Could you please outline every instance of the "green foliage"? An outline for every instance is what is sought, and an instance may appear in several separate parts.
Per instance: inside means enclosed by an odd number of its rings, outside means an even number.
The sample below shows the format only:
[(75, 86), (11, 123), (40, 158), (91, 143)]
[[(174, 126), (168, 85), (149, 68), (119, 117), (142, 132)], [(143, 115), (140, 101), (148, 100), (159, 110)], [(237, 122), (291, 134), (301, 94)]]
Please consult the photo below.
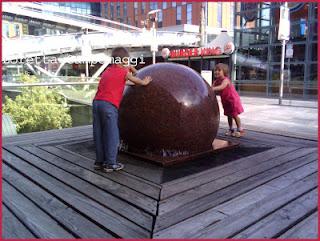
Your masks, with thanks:
[[(13, 119), (17, 127), (17, 132), (22, 133), (47, 130), (52, 129), (58, 129), (67, 127), (71, 127), (72, 121), (70, 114), (63, 97), (47, 87), (26, 87), (23, 91), (15, 100), (6, 97), (4, 106), (3, 107), (3, 112), (9, 114)], [(20, 77), (21, 82), (30, 83), (38, 82), (36, 78), (24, 74)]]
[(39, 82), (39, 81), (36, 76), (32, 75), (34, 76), (31, 76), (26, 73), (20, 75), (18, 80), (16, 81), (20, 83), (25, 83), (29, 84), (31, 83), (35, 83)]

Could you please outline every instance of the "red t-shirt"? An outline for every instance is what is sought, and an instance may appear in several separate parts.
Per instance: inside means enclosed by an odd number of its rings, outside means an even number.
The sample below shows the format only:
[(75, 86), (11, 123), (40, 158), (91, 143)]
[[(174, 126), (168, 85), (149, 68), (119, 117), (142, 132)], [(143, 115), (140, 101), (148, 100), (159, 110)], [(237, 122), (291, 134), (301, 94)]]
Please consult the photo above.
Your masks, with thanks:
[(108, 67), (103, 73), (99, 83), (98, 89), (94, 99), (97, 100), (101, 100), (109, 102), (116, 106), (118, 108), (119, 108), (123, 93), (125, 85), (126, 80), (126, 76), (128, 72), (128, 69), (120, 66), (115, 65), (111, 65), (113, 66)]

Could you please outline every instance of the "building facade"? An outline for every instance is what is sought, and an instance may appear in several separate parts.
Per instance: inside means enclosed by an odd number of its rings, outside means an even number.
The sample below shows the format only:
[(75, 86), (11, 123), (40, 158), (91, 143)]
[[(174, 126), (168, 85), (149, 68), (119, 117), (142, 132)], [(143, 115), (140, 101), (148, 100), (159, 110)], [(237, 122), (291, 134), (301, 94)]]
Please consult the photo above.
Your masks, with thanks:
[[(277, 96), (279, 93), (281, 54), (281, 41), (277, 39), (278, 34), (280, 7), (280, 3), (263, 2), (259, 3), (235, 3), (235, 19), (234, 40), (236, 47), (233, 70), (233, 78), (239, 91), (243, 93), (270, 96)], [(289, 3), (290, 13), (290, 39), (287, 43), (285, 63), (284, 82), (284, 97), (315, 98), (317, 95), (317, 40), (318, 36), (317, 27), (318, 22), (317, 17), (318, 7), (318, 3), (300, 3), (295, 2)]]
[[(158, 9), (161, 9), (158, 15), (157, 28), (162, 28), (185, 24), (192, 25), (200, 25), (200, 20), (201, 2), (106, 2), (101, 4), (101, 16), (105, 17), (105, 18), (138, 27), (144, 27), (147, 23), (144, 22), (146, 21), (148, 12)], [(233, 29), (233, 9), (234, 3), (230, 2), (206, 2), (207, 27), (217, 28)]]
[(233, 31), (234, 25), (234, 2), (208, 2), (207, 5), (207, 26), (209, 27), (218, 28), (222, 28), (224, 29)]
[(100, 3), (90, 2), (43, 2), (43, 4), (50, 5), (57, 7), (64, 12), (69, 13), (74, 12), (72, 13), (85, 14), (96, 16), (101, 16), (101, 7)]
[[(63, 24), (58, 23), (45, 20), (41, 20), (27, 16), (20, 16), (13, 14), (7, 13), (3, 13), (2, 32), (2, 36), (9, 38), (15, 38), (20, 37), (24, 35), (31, 35), (35, 36), (50, 35), (79, 32), (81, 29), (80, 27), (70, 26)], [(42, 5), (47, 6), (52, 6), (52, 10), (53, 12), (57, 9), (62, 12), (56, 13), (60, 15), (67, 15), (70, 13), (98, 16), (99, 18), (101, 15), (101, 3), (79, 2), (43, 2)], [(48, 12), (44, 12), (44, 14), (52, 14)]]
[(147, 13), (153, 10), (161, 9), (158, 15), (157, 28), (185, 24), (194, 24), (199, 25), (200, 21), (200, 11), (201, 3), (199, 2), (192, 3), (186, 2), (121, 2), (109, 2), (101, 3), (101, 15), (106, 18), (112, 20), (131, 25), (138, 27), (151, 27), (145, 25), (149, 24), (145, 22), (148, 18)]

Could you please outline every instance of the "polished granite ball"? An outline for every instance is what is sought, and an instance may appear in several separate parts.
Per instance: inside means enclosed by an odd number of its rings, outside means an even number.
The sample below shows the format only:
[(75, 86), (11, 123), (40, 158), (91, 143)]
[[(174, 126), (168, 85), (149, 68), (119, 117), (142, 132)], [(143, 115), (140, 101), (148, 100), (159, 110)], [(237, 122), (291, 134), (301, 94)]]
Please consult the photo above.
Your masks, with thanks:
[(216, 137), (219, 124), (219, 109), (216, 97), (210, 87), (200, 75), (192, 69), (183, 65), (172, 63), (159, 63), (145, 67), (138, 71), (137, 76), (142, 79), (146, 76), (152, 76), (152, 82), (146, 86), (126, 86), (119, 111), (119, 127), (120, 131), (121, 147), (127, 151), (143, 154), (147, 156), (158, 157), (174, 158), (191, 155), (211, 150), (213, 141)]

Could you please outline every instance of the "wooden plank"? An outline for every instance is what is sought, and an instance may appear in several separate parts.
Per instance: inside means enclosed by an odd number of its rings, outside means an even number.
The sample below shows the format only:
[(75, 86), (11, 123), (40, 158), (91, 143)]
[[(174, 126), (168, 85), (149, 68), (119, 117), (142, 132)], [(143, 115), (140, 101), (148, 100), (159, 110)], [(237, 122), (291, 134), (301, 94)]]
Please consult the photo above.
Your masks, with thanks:
[[(268, 133), (250, 130), (246, 132), (246, 135), (241, 138), (241, 140), (254, 141), (263, 143), (267, 145), (278, 146), (287, 146), (308, 147), (316, 147), (317, 145), (317, 141), (312, 140), (298, 137), (294, 138), (294, 137), (287, 136), (276, 134), (278, 135)], [(223, 136), (224, 132), (219, 132), (220, 135)]]
[[(162, 182), (162, 176), (164, 168), (153, 163), (147, 162), (123, 153), (119, 151), (118, 161), (124, 163), (125, 167), (122, 171), (130, 174), (139, 178), (158, 185)], [(67, 145), (62, 145), (56, 146), (61, 149), (72, 153), (76, 155), (84, 156), (90, 159), (92, 163), (96, 158), (94, 147), (94, 143), (92, 139), (90, 141), (82, 142), (66, 144)]]
[[(230, 216), (267, 197), (273, 193), (283, 188), (293, 184), (295, 182), (308, 176), (317, 171), (317, 162), (315, 161), (302, 167), (294, 170), (289, 173), (282, 176), (278, 178), (272, 180), (248, 192), (218, 206), (199, 214), (189, 218), (175, 225), (169, 227), (158, 232), (154, 234), (154, 237), (159, 238), (186, 238), (190, 237), (206, 227), (212, 225), (217, 222), (228, 216)], [(281, 185), (281, 188), (277, 188), (269, 184), (277, 183), (280, 181), (286, 182), (286, 186)], [(288, 179), (282, 179), (285, 175)]]
[[(259, 124), (260, 126), (255, 125), (251, 125), (247, 123), (246, 124), (245, 129), (249, 132), (255, 132), (268, 135), (276, 135), (281, 136), (287, 138), (293, 138), (310, 141), (317, 141), (318, 139), (316, 132), (316, 129), (314, 129), (314, 133), (313, 134), (311, 130), (309, 130), (309, 135), (302, 131), (298, 129), (295, 131), (288, 132), (287, 130), (283, 129), (275, 128), (270, 124), (268, 120), (264, 122), (260, 120)], [(226, 130), (228, 127), (222, 123), (222, 124)], [(267, 119), (270, 117), (266, 116), (265, 118)]]
[(313, 153), (314, 159), (315, 161), (308, 164), (300, 168), (295, 170), (291, 173), (286, 174), (276, 179), (271, 182), (267, 183), (268, 186), (279, 190), (298, 180), (303, 178), (313, 173), (318, 171), (318, 162), (317, 153)]
[(29, 239), (38, 238), (30, 232), (13, 214), (5, 205), (2, 205), (2, 238), (5, 239), (16, 239), (18, 238)]
[(211, 209), (211, 210), (202, 213), (192, 218), (186, 220), (175, 225), (173, 225), (169, 227), (158, 232), (154, 232), (153, 238), (160, 239), (167, 239), (184, 238), (189, 237), (194, 235), (204, 228), (220, 221), (227, 217), (228, 216), (224, 214)]
[[(95, 171), (93, 172), (98, 173), (106, 178), (107, 178), (120, 184), (128, 187), (150, 197), (156, 200), (158, 199), (160, 191), (160, 186), (155, 184), (136, 177), (132, 175), (125, 172), (111, 173), (106, 174), (99, 172)], [(87, 169), (92, 171), (92, 160), (89, 159), (80, 155), (75, 155), (74, 153), (54, 147), (50, 146), (41, 146), (41, 150), (42, 149), (48, 152), (66, 160)]]
[(234, 137), (230, 137), (226, 136), (223, 134), (219, 135), (217, 135), (217, 138), (224, 140), (230, 141), (232, 142), (239, 143), (241, 148), (241, 146), (248, 147), (274, 147), (274, 146), (269, 144), (265, 144), (264, 142), (260, 140), (260, 141), (250, 139), (246, 137), (245, 136), (239, 139), (239, 138)]
[(47, 214), (20, 193), (10, 185), (4, 181), (2, 182), (3, 194), (3, 201), (8, 208), (21, 220), (26, 227), (34, 233), (37, 237), (46, 238), (75, 238), (72, 234), (67, 231), (58, 223)]
[[(113, 235), (117, 237), (130, 238), (146, 238), (150, 237), (150, 232), (121, 216), (113, 211), (72, 188), (60, 181), (26, 162), (5, 150), (2, 153), (3, 160), (7, 165), (23, 174), (34, 182), (43, 189), (50, 190), (50, 193), (69, 205), (80, 213), (86, 216), (101, 226)], [(109, 200), (104, 199), (104, 203)]]
[(17, 139), (12, 141), (17, 144), (21, 142), (26, 141), (29, 139), (34, 139), (32, 140), (37, 141), (37, 139), (45, 139), (47, 136), (47, 140), (59, 139), (57, 138), (60, 136), (69, 136), (67, 137), (78, 136), (91, 135), (92, 137), (92, 127), (91, 129), (87, 127), (83, 126), (79, 126), (81, 127), (75, 127), (64, 129), (56, 130), (52, 130), (37, 132), (22, 134), (20, 134), (16, 137), (20, 137)]
[(279, 156), (292, 152), (298, 149), (290, 147), (292, 148), (277, 148), (239, 159), (217, 167), (198, 173), (163, 184), (161, 195), (161, 200), (167, 199), (169, 197), (187, 190), (201, 185), (230, 174), (239, 171), (243, 169), (251, 168), (251, 166), (256, 165), (262, 162), (265, 162)]
[(249, 165), (242, 169), (236, 172), (227, 173), (228, 175), (223, 174), (221, 178), (216, 179), (200, 186), (191, 189), (182, 193), (180, 193), (160, 202), (159, 210), (159, 214), (161, 215), (167, 212), (170, 212), (178, 207), (197, 199), (201, 197), (209, 194), (215, 191), (250, 177), (258, 174), (282, 164), (289, 161), (299, 158), (301, 158), (315, 151), (315, 148), (309, 148), (307, 149), (299, 150), (292, 152), (286, 154), (272, 159), (266, 159), (269, 161), (265, 161), (256, 165)]
[(274, 192), (293, 184), (293, 183), (298, 181), (312, 174), (313, 173), (317, 172), (317, 161), (313, 161), (313, 162), (289, 172), (288, 173), (270, 181), (250, 191), (216, 207), (213, 209), (228, 215), (232, 215), (244, 208), (248, 207), (248, 206), (261, 200)]
[[(308, 157), (298, 158), (280, 165), (275, 168), (272, 168), (257, 175), (252, 176), (240, 182), (233, 183), (233, 185), (225, 186), (221, 190), (213, 191), (207, 195), (200, 197), (193, 201), (180, 206), (173, 210), (157, 217), (155, 225), (155, 232), (165, 228), (182, 221), (203, 211), (207, 210), (224, 202), (251, 190), (263, 184), (288, 172), (315, 160), (317, 157), (317, 153), (311, 153)], [(201, 189), (206, 193), (207, 189)], [(221, 183), (220, 185), (222, 186), (225, 184)], [(162, 207), (160, 205), (159, 209)]]
[(3, 143), (6, 144), (12, 144), (22, 142), (28, 140), (46, 139), (53, 137), (55, 138), (60, 135), (67, 134), (69, 135), (72, 134), (74, 135), (83, 133), (84, 131), (88, 132), (92, 131), (92, 125), (88, 125), (90, 126), (84, 126), (74, 127), (62, 129), (56, 129), (38, 132), (28, 133), (18, 134), (20, 135), (9, 137), (4, 137), (3, 139)]
[[(88, 182), (95, 185), (111, 194), (118, 197), (127, 202), (137, 206), (141, 209), (153, 215), (156, 215), (157, 203), (155, 200), (127, 187), (113, 181), (105, 178), (98, 174), (102, 172), (94, 173), (90, 170), (85, 169), (79, 166), (69, 162), (66, 162), (65, 160), (43, 150), (31, 145), (26, 146), (22, 146), (21, 148), (42, 159), (78, 177), (83, 179)], [(112, 174), (120, 173), (121, 172), (116, 172)], [(128, 206), (127, 204), (124, 205)], [(125, 211), (128, 212), (128, 210)]]
[[(10, 148), (9, 151), (17, 155), (21, 156), (24, 160), (45, 172), (51, 175), (94, 200), (133, 222), (149, 230), (152, 228), (152, 216), (139, 209), (135, 205), (143, 207), (145, 205), (144, 209), (155, 213), (157, 203), (153, 199), (149, 200), (140, 194), (100, 176), (70, 163), (66, 164), (55, 156), (51, 156), (45, 155), (44, 151), (32, 146), (24, 148), (34, 152), (38, 155), (44, 157), (44, 160), (17, 147)], [(130, 204), (125, 201), (129, 200), (133, 203)], [(109, 192), (102, 191), (107, 189)]]
[(287, 238), (294, 239), (302, 239), (300, 238), (309, 239), (317, 239), (318, 235), (318, 210), (311, 215), (284, 233), (279, 237), (277, 238), (284, 239), (289, 239)]
[(318, 193), (316, 189), (315, 189), (305, 194), (264, 218), (258, 222), (243, 231), (232, 237), (235, 238), (243, 239), (268, 238), (275, 238), (285, 231), (290, 227), (302, 220), (307, 216), (315, 211), (317, 207), (317, 199)]
[(82, 134), (84, 135), (76, 135), (72, 134), (64, 135), (61, 134), (55, 137), (48, 138), (39, 138), (35, 137), (35, 139), (31, 139), (31, 138), (26, 140), (12, 143), (4, 143), (3, 147), (9, 146), (24, 145), (29, 144), (40, 145), (44, 143), (53, 144), (53, 145), (75, 140), (79, 140), (88, 138), (88, 134), (84, 133)]
[[(164, 167), (150, 163), (147, 162), (142, 160), (138, 160), (137, 157), (134, 157), (126, 154), (120, 153), (118, 157), (119, 162), (125, 163), (125, 166), (124, 171), (134, 176), (150, 182), (152, 183), (160, 186), (162, 180), (164, 169)], [(157, 199), (159, 196), (159, 191), (158, 194)]]
[[(125, 167), (122, 171), (122, 173), (125, 172), (153, 184), (160, 185), (162, 179), (162, 175), (163, 167), (137, 159), (137, 157), (133, 157), (119, 152), (118, 161), (124, 163)], [(74, 154), (75, 155), (84, 156), (92, 161), (91, 163), (95, 161), (96, 155), (95, 156), (94, 144), (92, 140), (89, 142), (83, 142), (73, 143), (65, 145), (60, 145), (56, 147), (66, 151)]]
[[(15, 171), (6, 165), (3, 165), (3, 179), (9, 183), (22, 193), (29, 199), (35, 203), (42, 209), (48, 213), (56, 220), (73, 233), (79, 238), (113, 238), (113, 236), (71, 208), (49, 193)], [(22, 238), (23, 236), (18, 237)]]
[(52, 143), (62, 143), (68, 141), (78, 140), (85, 139), (93, 135), (92, 134), (91, 132), (81, 132), (81, 134), (77, 133), (65, 133), (61, 132), (63, 133), (52, 135), (48, 135), (50, 136), (40, 138), (35, 135), (31, 137), (24, 140), (12, 142), (10, 143), (4, 142), (4, 146), (10, 145), (14, 145), (33, 144)]
[(203, 238), (207, 237), (222, 238), (228, 238), (233, 236), (242, 230), (250, 226), (259, 220), (280, 208), (289, 202), (296, 199), (303, 194), (316, 188), (317, 186), (317, 176), (318, 175), (314, 174), (301, 180), (286, 188), (276, 192), (264, 199), (235, 214), (224, 219), (220, 222), (215, 225), (207, 227), (200, 232), (193, 236), (193, 238)]
[(300, 137), (295, 137), (278, 134), (265, 133), (265, 132), (250, 131), (251, 134), (252, 132), (252, 137), (253, 137), (258, 140), (261, 138), (274, 141), (276, 140), (277, 143), (281, 143), (285, 144), (286, 143), (289, 147), (289, 145), (294, 144), (298, 145), (302, 147), (317, 147), (317, 140), (308, 139)]
[[(89, 135), (91, 134), (82, 133), (82, 135), (74, 135), (68, 136), (60, 135), (60, 136), (50, 140), (32, 141), (34, 142), (25, 144), (32, 144), (36, 146), (43, 145), (53, 145), (51, 146), (59, 145), (76, 141), (79, 142), (83, 141), (87, 141), (92, 140), (92, 136)], [(19, 144), (17, 145), (23, 145), (23, 143)]]

